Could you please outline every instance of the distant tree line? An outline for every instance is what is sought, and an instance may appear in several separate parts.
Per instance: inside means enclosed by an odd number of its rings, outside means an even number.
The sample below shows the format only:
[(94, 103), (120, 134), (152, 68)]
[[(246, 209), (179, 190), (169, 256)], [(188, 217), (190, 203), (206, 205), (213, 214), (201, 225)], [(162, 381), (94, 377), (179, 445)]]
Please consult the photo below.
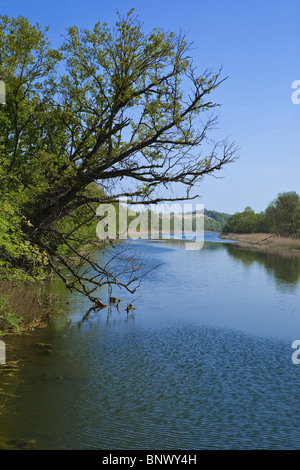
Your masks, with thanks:
[(223, 228), (223, 233), (274, 233), (285, 236), (300, 236), (300, 197), (296, 192), (293, 191), (289, 192), (279, 193), (276, 199), (269, 204), (265, 211), (257, 213), (250, 207), (246, 207), (244, 211), (235, 213), (228, 221)]

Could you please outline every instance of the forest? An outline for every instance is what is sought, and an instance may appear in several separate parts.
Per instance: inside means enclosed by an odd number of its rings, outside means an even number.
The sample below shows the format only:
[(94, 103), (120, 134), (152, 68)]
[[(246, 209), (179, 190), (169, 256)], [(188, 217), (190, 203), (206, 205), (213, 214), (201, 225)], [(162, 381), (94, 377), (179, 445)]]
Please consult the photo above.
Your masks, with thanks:
[(272, 233), (283, 236), (291, 236), (300, 237), (300, 197), (295, 191), (281, 193), (272, 201), (264, 211), (257, 213), (249, 206), (242, 212), (235, 213), (226, 223), (222, 230), (223, 233)]

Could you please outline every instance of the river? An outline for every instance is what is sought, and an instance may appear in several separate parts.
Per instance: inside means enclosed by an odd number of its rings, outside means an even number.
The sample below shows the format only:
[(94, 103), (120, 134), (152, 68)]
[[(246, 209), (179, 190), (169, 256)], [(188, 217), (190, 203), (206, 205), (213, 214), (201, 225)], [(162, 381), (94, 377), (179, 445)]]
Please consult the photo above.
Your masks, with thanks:
[(292, 341), (300, 339), (300, 258), (276, 255), (248, 249), (219, 239), (217, 234), (206, 234), (202, 250), (186, 250), (182, 241), (135, 241), (133, 245), (147, 264), (161, 264), (158, 268), (150, 272), (133, 298), (136, 309), (126, 313), (125, 306), (132, 300), (129, 294), (115, 292), (122, 300), (118, 311), (115, 307), (92, 312), (84, 319), (89, 306), (86, 299), (63, 290), (59, 282), (53, 281), (51, 288), (66, 300), (64, 312), (52, 320), (47, 328), (38, 329), (27, 335), (11, 336), (6, 339), (8, 361), (19, 360), (17, 370), (1, 374), (0, 388), (3, 393), (0, 411), (0, 444), (15, 448), (24, 445), (39, 449), (141, 449), (145, 450), (158, 449), (300, 449), (300, 365), (292, 361)]

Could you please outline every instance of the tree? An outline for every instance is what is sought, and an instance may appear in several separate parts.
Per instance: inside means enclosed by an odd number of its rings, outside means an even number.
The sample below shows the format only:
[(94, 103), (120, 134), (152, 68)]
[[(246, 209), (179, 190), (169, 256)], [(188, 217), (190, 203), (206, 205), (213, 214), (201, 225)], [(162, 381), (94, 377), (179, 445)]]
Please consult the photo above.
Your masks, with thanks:
[(273, 232), (278, 233), (284, 235), (291, 235), (299, 233), (300, 229), (300, 198), (298, 194), (293, 191), (288, 192), (279, 193), (276, 199), (270, 203), (266, 210), (266, 218), (269, 229)]
[[(226, 79), (221, 77), (221, 71), (198, 74), (190, 55), (191, 46), (183, 34), (166, 33), (157, 28), (146, 34), (138, 17), (132, 9), (123, 17), (119, 14), (114, 30), (106, 24), (97, 23), (92, 31), (69, 27), (60, 49), (52, 49), (45, 30), (22, 17), (10, 19), (6, 16), (0, 17), (0, 79), (6, 83), (6, 104), (0, 107), (1, 195), (24, 218), (17, 223), (24, 240), (46, 257), (50, 267), (65, 281), (66, 285), (87, 295), (92, 301), (96, 301), (95, 292), (100, 285), (116, 283), (134, 292), (136, 262), (132, 261), (129, 281), (122, 283), (108, 266), (101, 266), (90, 257), (81, 254), (76, 243), (84, 224), (94, 224), (98, 204), (115, 203), (124, 195), (130, 204), (152, 204), (163, 201), (194, 198), (190, 191), (207, 175), (212, 175), (237, 158), (237, 148), (226, 140), (209, 145), (208, 133), (213, 129), (217, 118), (210, 114), (218, 105), (210, 100), (210, 94)], [(187, 188), (184, 197), (158, 194), (161, 186), (173, 191), (175, 183)], [(93, 269), (93, 275), (87, 276), (77, 268), (84, 263)], [(77, 264), (71, 264), (63, 251), (67, 248), (77, 259)], [(69, 283), (62, 269), (68, 269), (74, 279)]]
[(223, 233), (253, 233), (257, 232), (258, 216), (251, 207), (247, 206), (243, 212), (239, 212), (234, 214), (228, 221), (223, 228)]
[(228, 221), (223, 228), (223, 233), (276, 233), (280, 235), (296, 235), (300, 233), (300, 197), (296, 192), (290, 191), (292, 192), (279, 193), (276, 199), (270, 203), (265, 211), (257, 214), (250, 207), (246, 207), (243, 212), (234, 214)]

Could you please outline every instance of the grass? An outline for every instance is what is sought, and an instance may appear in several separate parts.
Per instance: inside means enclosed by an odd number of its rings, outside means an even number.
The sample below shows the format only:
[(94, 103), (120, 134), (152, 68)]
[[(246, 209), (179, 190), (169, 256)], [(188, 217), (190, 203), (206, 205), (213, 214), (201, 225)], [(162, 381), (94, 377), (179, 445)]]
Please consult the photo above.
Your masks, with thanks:
[(221, 234), (219, 238), (226, 239), (237, 240), (245, 245), (250, 246), (256, 247), (262, 249), (269, 249), (279, 252), (290, 252), (294, 254), (300, 254), (300, 238), (291, 236), (288, 237), (271, 234), (260, 233), (246, 234), (240, 234), (230, 233), (228, 234)]
[(15, 285), (7, 281), (2, 281), (0, 284), (0, 299), (5, 299), (5, 303), (2, 304), (6, 307), (6, 299), (7, 301), (7, 308), (3, 308), (4, 312), (1, 312), (1, 316), (6, 320), (0, 320), (0, 330), (12, 330), (17, 331), (20, 329), (29, 329), (38, 326), (42, 326), (45, 322), (52, 309), (52, 306), (55, 300), (51, 294), (45, 292), (43, 286), (37, 284), (31, 285), (24, 283), (20, 285)]

